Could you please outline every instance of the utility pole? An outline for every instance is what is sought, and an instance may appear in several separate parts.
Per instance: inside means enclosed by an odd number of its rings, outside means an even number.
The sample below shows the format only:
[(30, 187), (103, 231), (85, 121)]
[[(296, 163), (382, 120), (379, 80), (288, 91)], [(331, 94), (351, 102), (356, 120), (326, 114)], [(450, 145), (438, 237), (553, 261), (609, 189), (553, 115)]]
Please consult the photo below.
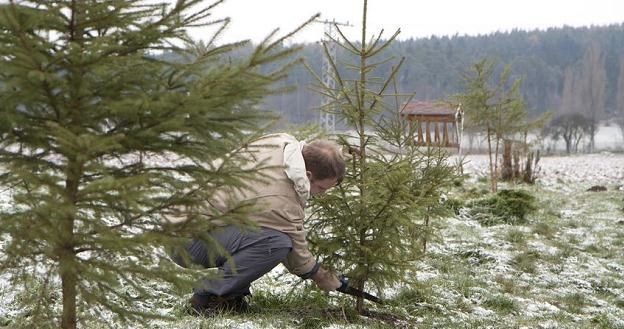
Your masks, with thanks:
[[(322, 42), (326, 45), (329, 56), (323, 56), (322, 69), (322, 78), (323, 82), (328, 89), (334, 91), (335, 89), (335, 82), (333, 69), (330, 60), (336, 63), (337, 53), (337, 46), (334, 40), (337, 40), (336, 35), (336, 26), (351, 26), (348, 22), (344, 23), (339, 23), (334, 20), (318, 20), (314, 22), (325, 24), (324, 35)], [(334, 109), (329, 106), (332, 101), (331, 97), (324, 96), (322, 102), (322, 109), (320, 112), (319, 123), (320, 127), (331, 133), (335, 132), (335, 115), (333, 112)]]
[(457, 159), (458, 173), (463, 176), (463, 164), (462, 147), (462, 143), (464, 127), (464, 121), (465, 117), (461, 102), (456, 109), (455, 118), (455, 125), (457, 141), (458, 153), (458, 161)]

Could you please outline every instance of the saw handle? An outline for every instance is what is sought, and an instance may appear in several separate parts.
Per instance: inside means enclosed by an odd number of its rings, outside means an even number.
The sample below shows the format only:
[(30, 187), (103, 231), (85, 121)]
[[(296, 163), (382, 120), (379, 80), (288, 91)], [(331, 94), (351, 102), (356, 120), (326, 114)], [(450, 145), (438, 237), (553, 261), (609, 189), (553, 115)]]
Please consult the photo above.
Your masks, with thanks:
[(344, 275), (340, 275), (339, 280), (341, 282), (341, 286), (337, 289), (335, 290), (342, 292), (346, 291), (347, 287), (348, 289), (349, 284), (348, 280)]

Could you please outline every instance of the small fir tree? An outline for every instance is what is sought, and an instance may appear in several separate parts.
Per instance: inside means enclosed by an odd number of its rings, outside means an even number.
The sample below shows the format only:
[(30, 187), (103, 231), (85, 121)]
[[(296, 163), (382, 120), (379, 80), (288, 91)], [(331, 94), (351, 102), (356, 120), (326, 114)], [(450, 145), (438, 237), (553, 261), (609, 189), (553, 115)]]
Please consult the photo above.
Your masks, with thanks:
[(465, 84), (465, 93), (456, 96), (457, 101), (462, 104), (467, 117), (468, 125), (474, 127), (478, 130), (484, 132), (488, 147), (490, 182), (491, 192), (496, 192), (498, 184), (499, 158), (503, 139), (510, 139), (529, 130), (534, 130), (536, 125), (542, 125), (546, 117), (542, 117), (532, 122), (528, 122), (523, 99), (519, 92), (521, 82), (520, 78), (509, 83), (511, 70), (508, 65), (504, 67), (497, 80), (493, 82), (496, 63), (487, 59), (483, 59), (474, 64), (469, 72), (464, 76)]
[[(349, 41), (336, 25), (342, 40), (332, 40), (358, 59), (356, 65), (346, 65), (347, 71), (354, 71), (356, 78), (349, 81), (326, 51), (332, 67), (336, 89), (331, 89), (317, 77), (316, 89), (332, 99), (322, 110), (331, 111), (355, 134), (343, 134), (336, 136), (352, 155), (348, 161), (346, 179), (336, 188), (324, 197), (313, 200), (311, 216), (310, 238), (317, 254), (321, 255), (323, 264), (341, 271), (351, 280), (351, 284), (360, 289), (375, 287), (379, 290), (387, 285), (406, 281), (406, 273), (413, 269), (413, 263), (423, 251), (419, 240), (425, 234), (422, 219), (428, 210), (431, 217), (442, 212), (439, 202), (441, 188), (453, 179), (453, 170), (446, 160), (444, 152), (429, 150), (420, 150), (413, 145), (414, 134), (399, 117), (398, 108), (389, 106), (395, 98), (387, 92), (403, 60), (397, 64), (386, 77), (376, 76), (378, 65), (388, 60), (373, 61), (398, 36), (399, 30), (386, 41), (382, 41), (382, 32), (368, 41), (366, 26), (367, 0), (363, 4), (362, 37), (359, 43)], [(363, 298), (356, 299), (356, 310), (363, 313)]]
[[(273, 83), (283, 78), (290, 64), (282, 65), (269, 72), (260, 73), (259, 66), (284, 58), (296, 50), (279, 48), (283, 38), (261, 42), (249, 56), (231, 58), (227, 55), (248, 42), (216, 45), (215, 41), (226, 27), (228, 20), (209, 20), (211, 7), (197, 8), (201, 0), (178, 0), (172, 6), (148, 1), (107, 0), (11, 1), (0, 6), (0, 186), (10, 191), (9, 203), (0, 212), (0, 273), (10, 278), (13, 288), (22, 284), (33, 299), (21, 299), (33, 327), (77, 328), (77, 324), (92, 320), (101, 323), (111, 313), (128, 322), (163, 315), (143, 304), (157, 297), (156, 283), (165, 282), (184, 291), (192, 284), (192, 276), (168, 260), (162, 248), (176, 246), (193, 233), (206, 238), (212, 228), (205, 215), (217, 216), (226, 221), (242, 223), (247, 205), (236, 207), (229, 213), (192, 213), (219, 187), (225, 185), (243, 188), (253, 171), (240, 171), (242, 157), (234, 150), (253, 137), (270, 117), (254, 109), (263, 97), (274, 92)], [(185, 29), (212, 24), (217, 32), (208, 43), (192, 46)], [(182, 209), (191, 213), (187, 222), (175, 224), (166, 220)], [(167, 56), (156, 56), (153, 51), (163, 51)]]

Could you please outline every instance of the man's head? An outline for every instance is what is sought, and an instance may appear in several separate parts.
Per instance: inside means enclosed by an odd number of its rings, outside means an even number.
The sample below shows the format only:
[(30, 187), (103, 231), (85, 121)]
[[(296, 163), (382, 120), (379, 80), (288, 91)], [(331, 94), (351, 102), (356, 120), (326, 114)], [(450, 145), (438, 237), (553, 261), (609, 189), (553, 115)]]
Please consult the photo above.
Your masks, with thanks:
[(325, 140), (315, 140), (305, 145), (302, 152), (306, 168), (306, 173), (310, 181), (310, 193), (312, 196), (324, 194), (330, 188), (341, 182), (345, 174), (345, 163), (339, 148), (335, 143)]

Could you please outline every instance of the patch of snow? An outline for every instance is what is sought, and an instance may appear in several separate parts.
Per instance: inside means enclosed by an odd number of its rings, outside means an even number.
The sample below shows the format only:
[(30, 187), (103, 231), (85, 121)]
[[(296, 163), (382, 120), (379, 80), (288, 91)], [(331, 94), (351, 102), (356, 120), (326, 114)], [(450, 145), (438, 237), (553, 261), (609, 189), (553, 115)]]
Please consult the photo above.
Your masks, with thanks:
[(553, 320), (548, 320), (544, 322), (539, 324), (539, 328), (548, 329), (554, 329), (559, 327), (558, 323)]
[(558, 248), (546, 244), (542, 241), (536, 240), (530, 240), (527, 245), (532, 249), (537, 251), (542, 255), (556, 255), (559, 250)]
[(554, 314), (560, 311), (559, 308), (549, 303), (537, 301), (530, 299), (516, 298), (516, 300), (522, 304), (523, 315), (530, 317), (542, 317), (546, 315)]
[(560, 211), (560, 217), (563, 219), (570, 219), (578, 217), (578, 215), (575, 211), (568, 209), (564, 209)]
[(486, 318), (492, 316), (496, 314), (494, 311), (480, 307), (481, 306), (475, 306), (472, 310), (472, 314), (477, 315), (475, 316)]
[(439, 275), (436, 273), (426, 272), (419, 271), (416, 275), (416, 279), (419, 281), (426, 281), (437, 278)]

